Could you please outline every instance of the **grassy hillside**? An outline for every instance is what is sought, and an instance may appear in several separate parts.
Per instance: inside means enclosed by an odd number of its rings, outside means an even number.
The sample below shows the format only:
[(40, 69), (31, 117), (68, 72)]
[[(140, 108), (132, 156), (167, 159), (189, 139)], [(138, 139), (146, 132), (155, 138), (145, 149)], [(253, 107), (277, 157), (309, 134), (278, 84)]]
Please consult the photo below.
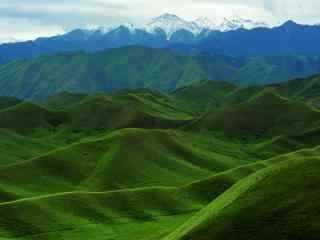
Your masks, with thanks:
[(282, 97), (276, 94), (274, 89), (266, 89), (254, 96), (248, 101), (239, 105), (235, 105), (215, 113), (209, 113), (193, 125), (192, 128), (196, 129), (214, 131), (221, 131), (230, 136), (247, 137), (261, 137), (276, 136), (284, 134), (292, 134), (305, 131), (314, 127), (318, 126), (320, 117), (320, 112), (311, 108), (305, 104), (300, 102), (296, 102)]
[(319, 57), (302, 57), (298, 56), (250, 58), (240, 65), (231, 63), (227, 57), (219, 56), (206, 57), (182, 55), (167, 49), (152, 49), (136, 46), (129, 47), (89, 54), (84, 52), (64, 53), (49, 56), (45, 55), (33, 59), (16, 61), (0, 66), (0, 95), (41, 100), (61, 92), (94, 93), (98, 91), (106, 91), (110, 92), (130, 88), (152, 88), (158, 90), (170, 91), (198, 80), (208, 79), (213, 80), (228, 81), (238, 84), (249, 84), (260, 85), (280, 82), (296, 77), (306, 77), (319, 71), (317, 65)]
[(195, 82), (190, 85), (179, 88), (171, 93), (172, 97), (176, 100), (179, 105), (190, 111), (191, 110), (194, 112), (199, 113), (208, 111), (222, 107), (224, 105), (228, 95), (237, 89), (236, 86), (226, 82), (222, 82), (214, 81), (202, 80), (204, 81), (199, 81)]
[(0, 110), (11, 107), (20, 103), (22, 101), (18, 99), (13, 97), (0, 97)]
[(181, 126), (191, 121), (193, 118), (191, 114), (183, 110), (178, 109), (174, 103), (165, 95), (147, 90), (123, 92), (111, 95), (102, 94), (96, 94), (91, 96), (68, 93), (64, 93), (51, 97), (47, 102), (42, 105), (36, 104), (29, 102), (22, 102), (11, 107), (0, 110), (0, 129), (8, 129), (24, 135), (30, 135), (42, 131), (51, 133), (58, 132), (62, 130), (73, 133), (92, 132), (103, 132), (132, 127), (145, 128), (173, 128)]
[[(161, 130), (149, 130), (129, 129), (118, 131), (100, 139), (81, 142), (20, 163), (12, 164), (0, 168), (0, 184), (3, 189), (23, 197), (27, 197), (64, 191), (70, 191), (78, 189), (88, 191), (102, 191), (126, 188), (133, 188), (149, 186), (175, 186), (182, 185), (237, 166), (248, 163), (242, 159), (209, 151), (202, 147), (191, 147), (190, 142), (185, 143), (174, 132)], [(41, 171), (41, 182), (36, 176)], [(21, 174), (27, 170), (27, 175)]]
[(0, 129), (9, 129), (22, 134), (31, 133), (35, 130), (39, 128), (44, 128), (49, 129), (58, 127), (64, 124), (67, 120), (67, 116), (62, 112), (57, 112), (48, 110), (38, 105), (28, 102), (23, 102), (10, 108), (5, 108), (7, 109), (0, 110)]
[(206, 81), (197, 81), (192, 84), (179, 88), (171, 94), (175, 99), (178, 102), (183, 106), (187, 104), (186, 108), (193, 109), (197, 109), (203, 112), (213, 110), (219, 107), (242, 103), (247, 101), (263, 90), (263, 89), (271, 87), (279, 95), (286, 98), (297, 101), (301, 101), (313, 106), (319, 107), (319, 88), (320, 78), (318, 74), (310, 77), (291, 80), (283, 83), (275, 84), (264, 86), (237, 86), (226, 82)]
[(96, 93), (88, 95), (79, 93), (63, 92), (37, 104), (4, 97), (0, 117), (0, 239), (21, 240), (91, 239), (104, 240), (175, 240), (248, 239), (252, 240), (275, 239), (283, 240), (318, 239), (320, 223), (318, 199), (320, 195), (318, 190), (320, 165), (320, 113), (316, 107), (318, 76), (265, 87), (238, 87), (225, 82), (198, 81), (169, 93), (146, 89), (129, 89), (114, 93)]
[[(239, 185), (232, 186), (240, 180), (254, 173), (265, 176), (260, 170), (268, 166), (272, 166), (308, 156), (308, 159), (314, 159), (319, 153), (319, 148), (296, 152), (274, 158), (267, 161), (249, 164), (226, 171), (211, 175), (205, 178), (177, 187), (146, 187), (105, 192), (90, 192), (79, 189), (67, 192), (43, 195), (16, 200), (17, 196), (13, 193), (10, 193), (1, 186), (1, 197), (7, 201), (0, 204), (0, 211), (2, 215), (0, 229), (1, 236), (16, 239), (27, 239), (31, 238), (40, 239), (58, 239), (63, 236), (72, 239), (85, 239), (89, 237), (96, 239), (104, 239), (108, 238), (120, 240), (125, 239), (161, 239), (176, 229), (182, 229), (178, 226), (186, 222), (182, 228), (193, 225), (188, 223), (194, 219), (193, 214), (210, 203), (206, 209), (212, 205), (211, 201), (216, 198), (220, 199), (219, 195), (227, 190), (231, 191)], [(41, 186), (39, 182), (31, 184), (26, 181), (24, 186)], [(158, 170), (152, 172), (158, 174)], [(175, 231), (174, 236), (178, 236)], [(200, 215), (201, 211), (195, 216)]]
[[(288, 160), (271, 166), (252, 175), (240, 181), (226, 192), (189, 220), (186, 223), (164, 239), (168, 240), (187, 239), (255, 239), (260, 240), (273, 238), (280, 239), (316, 239), (319, 234), (319, 213), (314, 210), (319, 208), (319, 203), (313, 200), (319, 196), (319, 191), (313, 187), (319, 184), (320, 178), (319, 179), (320, 159), (317, 157), (302, 156), (298, 157), (290, 156)], [(299, 174), (296, 173), (299, 168)]]
[(61, 92), (55, 95), (51, 96), (49, 96), (47, 100), (46, 98), (45, 105), (48, 107), (53, 109), (57, 109), (59, 110), (64, 109), (70, 107), (74, 104), (78, 103), (86, 98), (88, 96), (85, 94), (74, 93), (68, 92)]

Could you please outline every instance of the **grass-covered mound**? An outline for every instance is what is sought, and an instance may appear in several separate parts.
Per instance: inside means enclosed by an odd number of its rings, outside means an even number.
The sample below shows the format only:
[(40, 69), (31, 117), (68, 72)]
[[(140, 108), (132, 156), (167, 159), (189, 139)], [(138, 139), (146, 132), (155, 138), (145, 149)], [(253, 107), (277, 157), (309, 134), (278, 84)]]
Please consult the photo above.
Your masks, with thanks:
[(78, 103), (87, 97), (87, 95), (86, 94), (76, 93), (66, 92), (62, 92), (55, 95), (51, 96), (45, 101), (45, 105), (53, 109), (64, 109), (69, 107), (73, 105), (74, 104)]
[(66, 109), (72, 120), (71, 124), (73, 129), (82, 130), (111, 130), (134, 127), (137, 128), (168, 128), (177, 127), (187, 123), (192, 120), (192, 116), (189, 114), (179, 110), (169, 103), (165, 101), (165, 97), (156, 93), (148, 91), (144, 91), (140, 92), (126, 92), (113, 95), (97, 94), (99, 95), (90, 96)]
[(219, 239), (253, 239), (261, 240), (274, 239), (291, 239), (295, 240), (302, 239), (316, 239), (319, 235), (320, 219), (319, 212), (315, 209), (319, 209), (319, 202), (314, 200), (318, 198), (320, 193), (317, 187), (320, 182), (320, 159), (316, 156), (300, 155), (287, 155), (288, 160), (275, 164), (248, 177), (242, 180), (216, 199), (170, 235), (164, 239), (168, 240), (189, 239), (200, 239), (204, 240)]
[[(240, 239), (265, 240), (275, 238), (281, 240), (316, 239), (319, 227), (319, 219), (317, 198), (320, 193), (317, 189), (320, 165), (319, 131), (320, 113), (309, 105), (312, 98), (299, 96), (315, 96), (305, 81), (303, 94), (298, 94), (299, 89), (303, 89), (302, 85), (289, 87), (275, 85), (271, 88), (249, 87), (237, 87), (221, 82), (201, 81), (168, 94), (146, 89), (128, 90), (110, 94), (103, 93), (88, 95), (63, 92), (53, 97), (41, 105), (25, 102), (5, 106), (0, 112), (0, 196), (0, 239), (35, 240), (39, 239), (155, 240), (182, 240)], [(310, 85), (316, 84), (316, 80), (311, 80)]]
[(240, 137), (242, 136), (261, 137), (276, 136), (284, 134), (295, 134), (299, 132), (303, 132), (318, 126), (320, 117), (320, 112), (312, 108), (301, 102), (292, 101), (282, 97), (275, 93), (273, 89), (266, 89), (261, 92), (250, 99), (246, 102), (239, 105), (235, 105), (227, 108), (217, 113), (208, 114), (193, 125), (194, 130), (195, 129), (214, 131), (221, 131), (228, 135)]
[(23, 136), (16, 133), (12, 131), (0, 129), (0, 166), (5, 165), (12, 164), (18, 162), (25, 161), (45, 153), (56, 148), (60, 145), (58, 141), (49, 141), (48, 138), (32, 138), (28, 136)]
[(153, 186), (179, 186), (247, 163), (247, 162), (236, 158), (208, 151), (199, 147), (193, 147), (178, 138), (174, 132), (161, 130), (126, 129), (108, 135), (99, 139), (81, 142), (20, 163), (13, 164), (0, 168), (0, 186), (8, 192), (15, 193), (22, 197), (31, 197), (40, 194), (49, 194), (79, 189), (87, 191), (104, 191), (117, 189)]
[(172, 96), (179, 105), (185, 109), (198, 113), (209, 111), (220, 107), (224, 105), (228, 95), (238, 88), (230, 83), (215, 81), (203, 81), (199, 81), (195, 82), (190, 85), (179, 88), (172, 93), (171, 94)]
[[(310, 149), (274, 158), (264, 162), (259, 162), (239, 167), (212, 175), (206, 178), (176, 187), (146, 187), (105, 192), (96, 192), (80, 190), (76, 190), (46, 195), (40, 195), (33, 197), (15, 200), (18, 196), (1, 188), (0, 195), (6, 201), (0, 204), (0, 212), (2, 216), (0, 220), (0, 236), (23, 239), (58, 239), (62, 237), (70, 239), (84, 239), (90, 237), (94, 239), (161, 239), (184, 223), (190, 217), (240, 180), (270, 165), (285, 162), (291, 159), (297, 159), (306, 156), (311, 159), (319, 154), (319, 149)], [(32, 185), (41, 185), (39, 182)], [(30, 185), (26, 181), (26, 186)]]
[(64, 113), (60, 112), (52, 111), (38, 105), (28, 102), (23, 102), (10, 108), (5, 108), (7, 109), (0, 110), (0, 128), (12, 130), (16, 132), (21, 134), (25, 134), (32, 133), (35, 129), (42, 128), (49, 129), (58, 127), (62, 125), (67, 122), (67, 117)]
[(0, 110), (3, 109), (11, 107), (20, 103), (22, 101), (14, 97), (1, 97), (0, 95)]

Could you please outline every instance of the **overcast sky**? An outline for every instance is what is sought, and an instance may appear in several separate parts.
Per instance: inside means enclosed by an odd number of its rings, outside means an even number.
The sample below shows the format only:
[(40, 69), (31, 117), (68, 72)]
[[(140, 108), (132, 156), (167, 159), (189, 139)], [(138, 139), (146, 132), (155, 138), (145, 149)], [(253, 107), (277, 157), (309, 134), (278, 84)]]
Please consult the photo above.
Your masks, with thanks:
[(33, 39), (40, 36), (48, 36), (62, 33), (73, 28), (82, 27), (107, 26), (129, 22), (139, 24), (144, 22), (153, 17), (166, 13), (176, 14), (189, 20), (199, 17), (217, 18), (235, 15), (260, 20), (274, 21), (278, 20), (283, 21), (289, 19), (304, 23), (316, 23), (320, 22), (320, 0), (157, 0), (47, 0), (0, 0), (0, 42), (15, 39), (22, 40), (29, 39)]

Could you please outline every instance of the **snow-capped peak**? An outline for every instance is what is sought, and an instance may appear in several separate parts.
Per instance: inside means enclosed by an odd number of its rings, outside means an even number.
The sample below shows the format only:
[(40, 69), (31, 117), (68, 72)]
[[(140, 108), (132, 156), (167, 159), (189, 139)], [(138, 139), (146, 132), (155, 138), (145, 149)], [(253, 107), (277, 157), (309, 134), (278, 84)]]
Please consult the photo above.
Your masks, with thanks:
[(183, 29), (191, 32), (196, 35), (200, 33), (202, 29), (202, 28), (198, 26), (195, 22), (185, 20), (175, 15), (167, 13), (155, 18), (151, 20), (152, 21), (148, 23), (143, 27), (149, 32), (154, 32), (159, 29), (162, 29), (167, 34), (169, 39), (171, 37), (173, 33)]
[(261, 22), (250, 20), (252, 19), (247, 19), (239, 17), (234, 17), (232, 18), (224, 18), (222, 22), (219, 27), (220, 29), (218, 30), (222, 31), (226, 31), (235, 30), (241, 28), (247, 29), (251, 29), (259, 27), (270, 27), (270, 25), (265, 22)]
[(245, 19), (240, 17), (235, 16), (235, 17), (224, 18), (220, 19), (199, 18), (194, 21), (201, 27), (204, 28), (211, 30), (226, 31), (227, 31), (239, 29), (239, 28), (250, 29), (258, 27), (269, 27), (268, 23), (255, 21), (249, 19)]
[(216, 23), (214, 23), (211, 19), (204, 17), (202, 18), (197, 18), (194, 22), (200, 27), (204, 29), (212, 29), (216, 27)]
[(180, 30), (184, 30), (188, 31), (192, 33), (196, 36), (203, 32), (204, 30), (211, 31), (211, 30), (218, 31), (227, 31), (239, 29), (239, 28), (250, 29), (258, 27), (271, 27), (266, 22), (260, 22), (256, 21), (235, 16), (227, 18), (199, 18), (193, 21), (189, 21), (181, 18), (173, 14), (166, 13), (153, 19), (149, 22), (143, 25), (138, 26), (128, 23), (115, 26), (111, 27), (99, 27), (83, 30), (86, 36), (88, 37), (95, 33), (103, 35), (107, 34), (112, 31), (116, 31), (122, 28), (126, 28), (133, 34), (138, 30), (142, 30), (151, 33), (156, 33), (160, 30), (165, 32), (168, 40), (171, 39), (172, 35), (176, 32)]

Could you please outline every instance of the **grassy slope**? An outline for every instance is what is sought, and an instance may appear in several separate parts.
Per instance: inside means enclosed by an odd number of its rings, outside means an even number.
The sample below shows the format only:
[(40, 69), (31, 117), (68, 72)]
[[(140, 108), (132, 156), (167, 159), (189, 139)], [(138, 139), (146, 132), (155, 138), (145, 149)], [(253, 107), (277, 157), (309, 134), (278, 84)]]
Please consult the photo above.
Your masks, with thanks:
[(64, 113), (60, 112), (53, 111), (47, 110), (47, 109), (35, 104), (27, 102), (23, 102), (10, 108), (5, 108), (7, 109), (0, 110), (0, 128), (5, 129), (9, 129), (21, 134), (29, 134), (39, 128), (44, 128), (46, 129), (55, 128), (63, 124), (67, 121), (67, 117)]
[(0, 110), (11, 107), (20, 103), (22, 101), (18, 99), (13, 97), (0, 97)]
[(112, 95), (99, 94), (91, 96), (67, 93), (60, 94), (49, 99), (48, 103), (42, 106), (28, 102), (22, 102), (11, 107), (0, 110), (0, 129), (9, 129), (23, 135), (27, 135), (34, 134), (41, 129), (48, 135), (61, 130), (65, 128), (65, 132), (76, 133), (95, 131), (110, 131), (130, 127), (153, 128), (171, 128), (180, 126), (187, 123), (192, 120), (192, 115), (176, 108), (171, 100), (165, 95), (147, 90), (140, 90), (142, 91), (121, 93)]
[[(257, 88), (237, 88), (221, 83), (225, 88), (215, 90), (212, 97), (209, 86), (219, 88), (220, 84), (202, 82), (191, 86), (199, 90), (194, 92), (182, 89), (182, 95), (170, 96), (147, 90), (127, 91), (117, 94), (75, 97), (63, 94), (55, 99), (52, 108), (66, 109), (75, 120), (65, 123), (70, 124), (47, 135), (47, 139), (30, 136), (22, 136), (7, 130), (0, 131), (0, 147), (2, 160), (0, 168), (0, 214), (0, 238), (27, 239), (110, 239), (122, 240), (135, 239), (160, 239), (173, 232), (168, 239), (209, 239), (213, 237), (225, 239), (230, 235), (232, 239), (255, 239), (251, 229), (258, 233), (258, 239), (270, 239), (271, 232), (281, 239), (302, 237), (312, 238), (318, 226), (319, 218), (310, 211), (319, 207), (307, 199), (317, 199), (318, 191), (311, 192), (318, 183), (319, 148), (291, 153), (263, 161), (258, 161), (283, 153), (318, 145), (319, 131), (317, 126), (318, 112), (299, 102), (280, 97), (278, 89), (261, 91)], [(228, 104), (240, 98), (247, 102), (229, 109), (236, 109), (237, 117), (224, 116), (235, 126), (240, 115), (250, 123), (249, 136), (255, 138), (254, 142), (227, 138), (216, 133), (207, 132), (131, 129), (120, 130), (104, 136), (105, 131), (129, 126), (166, 127), (163, 121), (189, 121), (191, 117), (186, 111), (179, 110), (182, 103), (175, 105), (174, 99), (181, 99), (185, 96), (184, 102), (199, 95), (199, 107), (209, 99), (217, 99)], [(3, 116), (9, 116), (4, 122), (14, 130), (27, 135), (31, 129), (48, 134), (48, 128), (53, 128), (49, 116), (62, 114), (27, 102), (0, 111)], [(71, 136), (70, 130), (80, 129), (76, 140), (86, 136), (85, 129), (100, 130), (81, 142), (61, 148)], [(228, 191), (180, 228), (174, 230), (192, 216), (194, 212), (205, 206), (225, 191)], [(261, 128), (270, 130), (265, 136), (271, 136), (256, 142), (256, 137)], [(280, 221), (289, 223), (282, 232), (276, 231)], [(231, 202), (230, 208), (220, 210), (220, 203)], [(298, 131), (289, 130), (288, 122), (296, 124)], [(282, 94), (297, 100), (291, 92), (286, 95), (283, 86)], [(269, 125), (276, 117), (278, 129)], [(269, 226), (263, 231), (259, 228), (266, 221)], [(300, 188), (300, 195), (290, 190), (294, 187)], [(309, 96), (310, 88), (298, 96)], [(144, 119), (142, 126), (132, 119)], [(235, 128), (236, 137), (244, 133)], [(24, 123), (9, 119), (22, 119), (28, 120)], [(271, 205), (267, 208), (259, 207), (266, 202)], [(290, 91), (297, 92), (293, 84)], [(154, 120), (145, 122), (146, 116)], [(288, 132), (291, 136), (278, 136)], [(59, 149), (44, 154), (55, 147)], [(287, 217), (282, 211), (290, 212)], [(302, 175), (296, 176), (297, 170)], [(231, 187), (239, 181), (239, 185)], [(245, 215), (243, 211), (252, 213)], [(248, 176), (257, 172), (253, 177)], [(195, 112), (196, 107), (190, 110)]]
[[(33, 239), (59, 239), (66, 236), (70, 239), (85, 239), (89, 237), (96, 239), (115, 239), (119, 240), (126, 239), (159, 239), (172, 231), (189, 218), (193, 213), (209, 203), (241, 179), (271, 164), (288, 161), (288, 159), (296, 159), (306, 156), (310, 158), (319, 155), (319, 149), (310, 149), (275, 158), (262, 162), (253, 163), (216, 174), (204, 179), (190, 183), (180, 187), (146, 187), (134, 189), (124, 189), (119, 191), (101, 192), (91, 192), (77, 191), (46, 195), (18, 200), (13, 200), (0, 204), (0, 212), (3, 217), (0, 220), (0, 232), (2, 236), (25, 239), (29, 237)], [(9, 195), (2, 192), (2, 198)]]
[(172, 93), (171, 94), (177, 103), (179, 105), (187, 110), (192, 111), (196, 113), (199, 113), (207, 111), (218, 108), (224, 105), (228, 95), (236, 89), (236, 87), (230, 83), (214, 81), (198, 81), (200, 82), (195, 82), (188, 86), (183, 87), (179, 88)]
[(61, 145), (63, 145), (63, 142), (58, 140), (53, 139), (51, 140), (47, 138), (43, 139), (44, 138), (36, 138), (23, 136), (8, 130), (0, 130), (0, 153), (1, 151), (0, 157), (0, 166), (5, 165), (12, 164), (18, 162), (25, 161), (45, 153), (56, 148)]
[[(268, 239), (316, 239), (319, 234), (319, 229), (320, 221), (318, 212), (314, 210), (319, 208), (319, 203), (315, 200), (320, 194), (316, 187), (319, 183), (320, 160), (317, 152), (316, 156), (310, 155), (302, 154), (299, 156), (292, 154), (286, 156), (287, 160), (273, 165), (250, 176), (242, 180), (227, 191), (202, 210), (174, 232), (164, 239), (168, 240), (189, 239), (255, 239), (259, 240)], [(299, 174), (296, 173), (299, 168)]]
[[(231, 168), (247, 163), (247, 162), (235, 157), (214, 153), (200, 147), (193, 147), (183, 141), (173, 132), (161, 130), (149, 130), (129, 129), (118, 131), (100, 139), (82, 142), (21, 163), (13, 164), (0, 168), (0, 187), (6, 191), (14, 193), (21, 197), (29, 197), (44, 194), (54, 193), (79, 189), (89, 191), (103, 191), (115, 189), (151, 186), (176, 186), (188, 183)], [(21, 172), (28, 172), (27, 176)]]
[(185, 86), (178, 89), (171, 94), (174, 98), (177, 101), (182, 105), (187, 105), (191, 107), (189, 109), (197, 110), (204, 112), (210, 105), (212, 110), (217, 107), (239, 104), (249, 100), (264, 89), (272, 87), (276, 93), (283, 97), (297, 101), (302, 101), (313, 106), (318, 107), (320, 106), (320, 98), (319, 94), (320, 82), (319, 74), (314, 76), (302, 79), (295, 79), (287, 82), (265, 86), (236, 86), (229, 83), (223, 82), (201, 81), (197, 81), (190, 85)]
[(319, 122), (320, 112), (309, 107), (303, 103), (288, 100), (276, 94), (273, 89), (266, 89), (253, 97), (248, 101), (239, 105), (235, 105), (227, 108), (217, 113), (210, 113), (196, 123), (193, 127), (195, 129), (202, 129), (214, 131), (221, 131), (228, 135), (235, 136), (244, 136), (263, 137), (278, 136), (284, 134), (293, 134), (317, 127)]
[(164, 96), (158, 96), (154, 93), (147, 91), (141, 91), (143, 92), (131, 93), (133, 92), (116, 94), (111, 96), (102, 94), (88, 97), (66, 109), (72, 120), (71, 127), (77, 130), (99, 130), (104, 129), (111, 130), (131, 127), (152, 128), (168, 128), (177, 127), (186, 123), (192, 120), (192, 116), (189, 114), (179, 110), (170, 103), (166, 102)]
[(87, 95), (78, 93), (64, 92), (62, 92), (55, 95), (51, 96), (46, 100), (44, 104), (49, 108), (60, 110), (63, 109), (70, 107), (73, 105), (78, 103), (83, 100), (87, 97)]

